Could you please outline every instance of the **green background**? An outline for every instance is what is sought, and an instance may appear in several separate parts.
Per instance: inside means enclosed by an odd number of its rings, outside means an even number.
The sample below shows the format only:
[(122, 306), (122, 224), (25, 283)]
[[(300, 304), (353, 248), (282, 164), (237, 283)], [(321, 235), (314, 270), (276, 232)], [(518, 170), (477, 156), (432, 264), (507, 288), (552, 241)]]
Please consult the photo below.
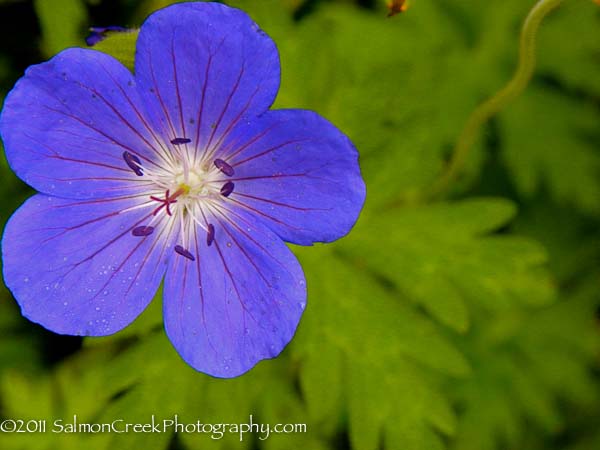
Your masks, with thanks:
[[(568, 0), (544, 22), (539, 36), (537, 73), (527, 91), (486, 126), (455, 183), (442, 201), (419, 200), (441, 173), (467, 117), (477, 104), (499, 89), (515, 69), (519, 27), (533, 0), (412, 0), (409, 11), (388, 20), (384, 0), (242, 0), (226, 2), (246, 10), (278, 44), (282, 63), (282, 87), (275, 106), (316, 109), (347, 133), (359, 149), (369, 198), (354, 232), (335, 244), (294, 249), (305, 269), (309, 290), (308, 307), (293, 341), (278, 359), (263, 362), (241, 378), (221, 381), (194, 371), (182, 362), (163, 333), (160, 294), (136, 323), (112, 337), (82, 339), (55, 335), (23, 319), (14, 300), (4, 286), (0, 292), (0, 419), (68, 419), (77, 413), (81, 422), (147, 422), (153, 414), (162, 419), (177, 413), (181, 422), (244, 423), (252, 413), (255, 423), (307, 423), (307, 434), (274, 435), (262, 442), (255, 434), (240, 442), (237, 434), (215, 441), (205, 434), (0, 434), (0, 449), (283, 449), (430, 450), (545, 449), (592, 450), (600, 448), (600, 125), (600, 7), (591, 0)], [(26, 68), (69, 46), (83, 46), (88, 26), (117, 24), (138, 27), (146, 15), (169, 1), (0, 0), (0, 100)], [(32, 191), (15, 177), (2, 158), (0, 168), (0, 216), (2, 224)]]

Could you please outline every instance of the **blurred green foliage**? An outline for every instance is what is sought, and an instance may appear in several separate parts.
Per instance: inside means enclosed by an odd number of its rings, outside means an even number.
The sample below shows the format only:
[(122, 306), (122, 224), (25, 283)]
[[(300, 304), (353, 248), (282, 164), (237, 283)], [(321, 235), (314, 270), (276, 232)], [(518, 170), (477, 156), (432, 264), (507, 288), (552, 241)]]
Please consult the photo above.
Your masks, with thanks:
[[(539, 35), (539, 70), (528, 90), (488, 125), (449, 197), (437, 203), (418, 202), (419, 194), (438, 177), (465, 120), (476, 105), (503, 85), (515, 66), (519, 25), (534, 1), (413, 0), (409, 11), (387, 20), (384, 1), (238, 0), (226, 3), (245, 9), (278, 44), (282, 65), (282, 87), (275, 107), (313, 108), (339, 126), (358, 145), (369, 199), (359, 223), (349, 236), (332, 245), (293, 249), (303, 264), (309, 287), (309, 305), (295, 338), (279, 359), (263, 362), (240, 379), (218, 380), (193, 371), (181, 361), (162, 332), (161, 294), (133, 325), (112, 337), (86, 339), (82, 346), (57, 359), (55, 337), (22, 319), (6, 288), (0, 292), (0, 417), (5, 418), (68, 419), (77, 413), (81, 422), (105, 423), (119, 418), (134, 423), (178, 415), (182, 422), (246, 422), (250, 414), (262, 423), (306, 423), (309, 432), (260, 438), (225, 435), (222, 440), (194, 434), (0, 434), (1, 449), (256, 449), (456, 450), (531, 449), (589, 450), (600, 447), (599, 323), (600, 281), (600, 7), (590, 0), (571, 0), (548, 18)], [(39, 62), (67, 46), (82, 45), (86, 26), (96, 25), (92, 17), (109, 4), (124, 25), (137, 26), (149, 12), (172, 2), (161, 0), (130, 1), (36, 0), (26, 14), (40, 25), (27, 39), (37, 42)], [(3, 223), (29, 192), (1, 159), (0, 216)], [(14, 48), (0, 52), (0, 96), (5, 94), (19, 75)], [(132, 57), (110, 38), (101, 50), (114, 52), (130, 66)], [(1, 0), (0, 17), (30, 3)]]

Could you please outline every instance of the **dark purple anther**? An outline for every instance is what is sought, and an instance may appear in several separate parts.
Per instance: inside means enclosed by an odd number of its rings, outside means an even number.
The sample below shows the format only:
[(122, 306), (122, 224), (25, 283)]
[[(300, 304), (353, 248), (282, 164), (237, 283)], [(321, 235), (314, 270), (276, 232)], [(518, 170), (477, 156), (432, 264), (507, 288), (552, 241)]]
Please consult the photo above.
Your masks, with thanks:
[(176, 245), (174, 248), (175, 252), (188, 259), (192, 261), (195, 261), (195, 257), (187, 250), (181, 246), (180, 245)]
[(229, 176), (233, 176), (235, 172), (233, 167), (221, 159), (215, 159), (214, 163), (216, 167), (226, 175)]
[(128, 166), (133, 170), (135, 174), (139, 176), (143, 176), (143, 173), (141, 169), (141, 163), (140, 159), (136, 156), (127, 151), (123, 152), (123, 157)]
[(224, 197), (228, 197), (233, 191), (235, 186), (233, 182), (229, 181), (230, 182), (225, 183), (220, 190), (220, 194), (224, 196)]
[(191, 139), (185, 138), (176, 138), (170, 141), (174, 145), (179, 145), (186, 144), (191, 142)]
[(134, 228), (132, 231), (132, 235), (138, 237), (147, 236), (153, 233), (154, 229), (154, 227), (148, 226), (141, 226)]
[(208, 224), (207, 241), (207, 245), (210, 246), (211, 246), (214, 240), (215, 236), (215, 230), (213, 225), (212, 224)]

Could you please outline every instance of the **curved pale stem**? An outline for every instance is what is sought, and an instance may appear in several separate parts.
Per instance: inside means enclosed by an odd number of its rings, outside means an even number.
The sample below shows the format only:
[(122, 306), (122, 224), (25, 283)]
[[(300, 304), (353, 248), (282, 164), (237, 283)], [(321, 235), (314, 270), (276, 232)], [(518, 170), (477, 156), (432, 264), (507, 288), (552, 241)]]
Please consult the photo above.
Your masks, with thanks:
[(486, 122), (522, 93), (533, 75), (535, 64), (535, 49), (536, 37), (540, 24), (548, 13), (560, 5), (565, 0), (539, 0), (530, 11), (523, 24), (520, 35), (519, 60), (517, 68), (512, 78), (503, 88), (490, 98), (478, 106), (469, 117), (454, 147), (451, 158), (445, 170), (426, 194), (426, 198), (437, 198), (446, 192), (466, 162), (469, 151), (475, 142), (482, 127)]

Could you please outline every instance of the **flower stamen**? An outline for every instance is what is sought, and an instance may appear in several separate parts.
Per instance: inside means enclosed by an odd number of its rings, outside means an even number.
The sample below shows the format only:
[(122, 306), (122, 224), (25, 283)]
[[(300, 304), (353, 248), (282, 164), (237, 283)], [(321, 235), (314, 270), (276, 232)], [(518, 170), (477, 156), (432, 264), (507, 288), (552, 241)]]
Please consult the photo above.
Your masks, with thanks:
[(187, 138), (178, 138), (180, 137), (171, 140), (171, 144), (176, 145), (181, 145), (186, 144), (191, 142), (191, 139)]
[(214, 161), (214, 165), (222, 172), (226, 175), (232, 177), (235, 173), (235, 171), (233, 167), (223, 160), (221, 159), (215, 159)]
[(150, 226), (138, 226), (132, 230), (132, 235), (138, 237), (143, 237), (151, 235), (154, 231), (154, 227)]
[(220, 194), (225, 197), (228, 197), (233, 191), (235, 186), (233, 182), (229, 181), (222, 186), (220, 190)]
[(193, 254), (186, 249), (184, 248), (180, 245), (176, 245), (174, 248), (175, 252), (184, 257), (192, 261), (195, 261), (195, 258)]
[(215, 229), (213, 225), (212, 224), (208, 224), (207, 239), (207, 246), (211, 246), (214, 240), (215, 236)]
[(127, 151), (125, 151), (122, 156), (127, 164), (134, 172), (137, 176), (143, 176), (143, 173), (141, 169), (141, 162), (139, 158), (131, 153)]

